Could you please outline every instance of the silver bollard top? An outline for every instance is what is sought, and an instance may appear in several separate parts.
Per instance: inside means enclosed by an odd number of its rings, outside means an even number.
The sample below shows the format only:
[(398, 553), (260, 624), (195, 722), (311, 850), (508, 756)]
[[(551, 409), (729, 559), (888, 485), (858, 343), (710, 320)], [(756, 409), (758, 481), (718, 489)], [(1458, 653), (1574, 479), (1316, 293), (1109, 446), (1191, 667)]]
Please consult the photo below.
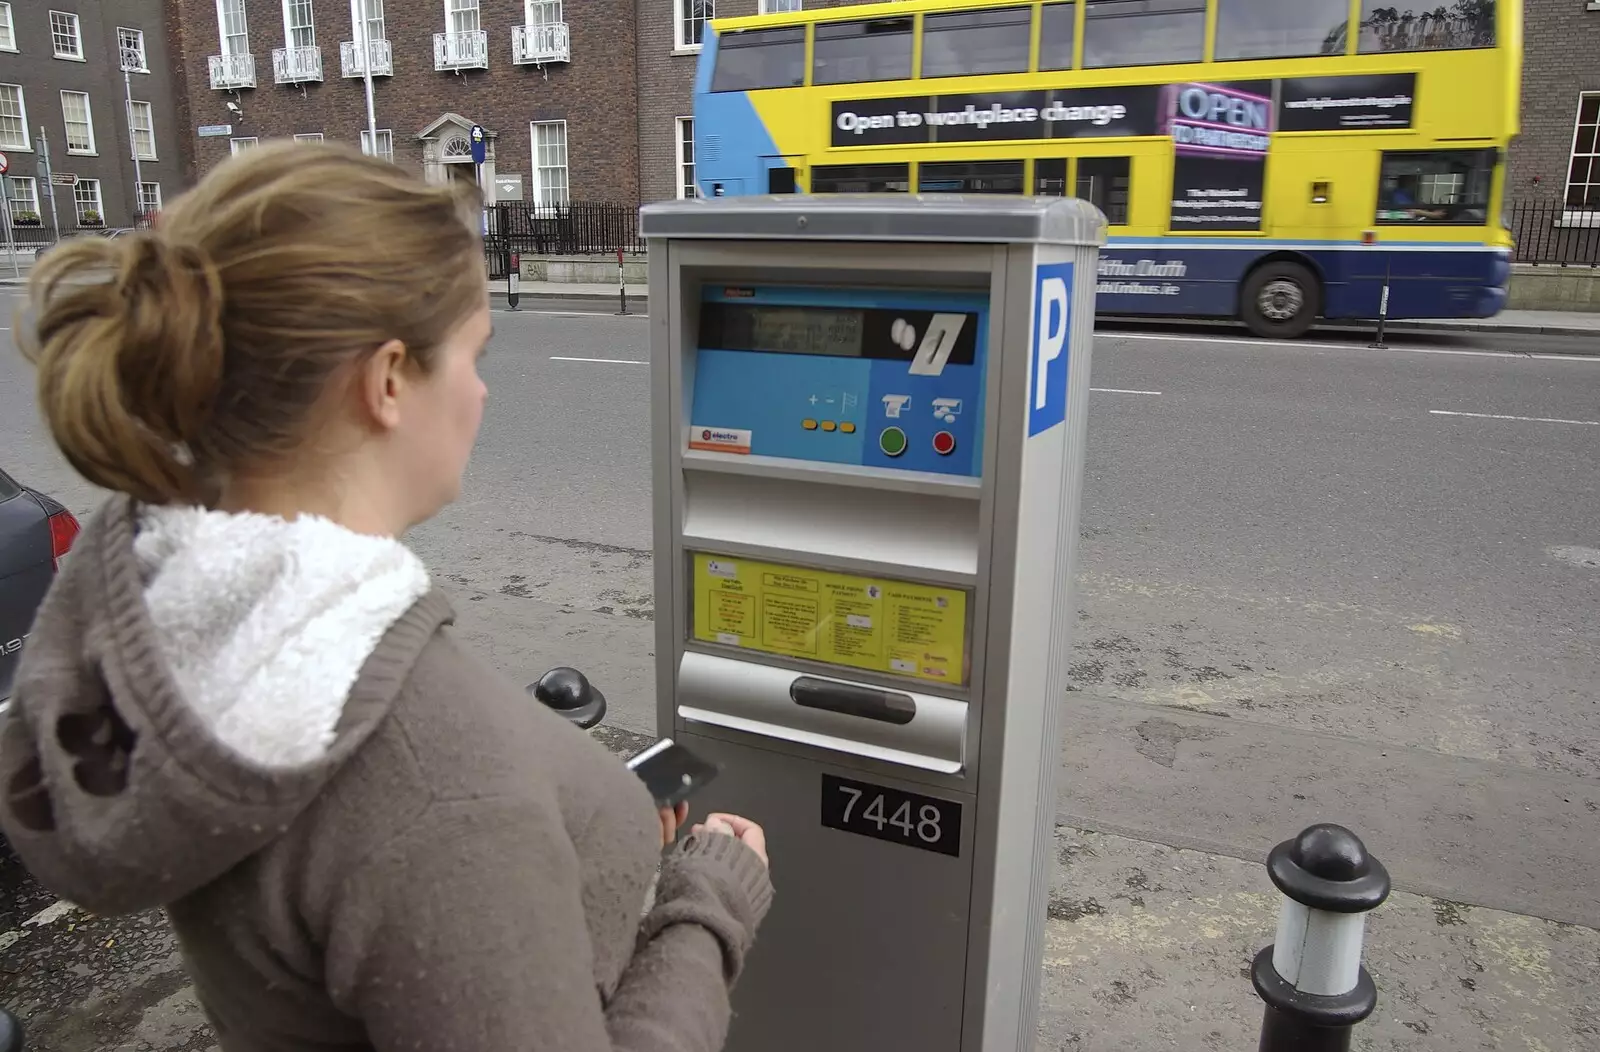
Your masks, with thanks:
[(1000, 243), (1037, 243), (1100, 246), (1106, 239), (1106, 219), (1099, 209), (1083, 199), (999, 195), (879, 194), (771, 195), (691, 199), (656, 203), (641, 208), (640, 234), (646, 238), (778, 239)]
[(1284, 895), (1308, 908), (1341, 913), (1361, 913), (1374, 909), (1386, 899), (1390, 890), (1390, 877), (1385, 867), (1369, 854), (1364, 844), (1353, 832), (1337, 824), (1321, 823), (1307, 828), (1292, 840), (1282, 842), (1270, 852), (1267, 864), (1270, 877)]

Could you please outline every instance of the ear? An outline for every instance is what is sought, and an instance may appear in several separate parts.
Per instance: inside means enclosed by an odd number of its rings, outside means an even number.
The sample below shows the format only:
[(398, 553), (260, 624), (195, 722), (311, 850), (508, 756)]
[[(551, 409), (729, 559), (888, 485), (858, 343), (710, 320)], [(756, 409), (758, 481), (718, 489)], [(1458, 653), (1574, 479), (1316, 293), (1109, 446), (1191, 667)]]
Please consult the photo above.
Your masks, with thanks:
[(379, 430), (392, 430), (400, 424), (400, 397), (408, 381), (406, 366), (408, 361), (405, 345), (399, 340), (390, 340), (378, 348), (363, 364), (358, 375), (356, 387), (360, 403), (367, 416)]

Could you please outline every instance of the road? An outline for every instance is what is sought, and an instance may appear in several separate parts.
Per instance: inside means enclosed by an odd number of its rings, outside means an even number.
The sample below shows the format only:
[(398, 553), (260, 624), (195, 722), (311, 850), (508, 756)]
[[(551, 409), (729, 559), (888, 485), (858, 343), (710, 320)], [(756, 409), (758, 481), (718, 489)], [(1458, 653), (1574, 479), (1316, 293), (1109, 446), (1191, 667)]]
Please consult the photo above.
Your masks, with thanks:
[[(1312, 820), (1339, 820), (1359, 831), (1396, 876), (1397, 893), (1370, 921), (1369, 956), (1381, 1003), (1357, 1044), (1366, 1049), (1575, 1049), (1600, 1047), (1600, 715), (1594, 701), (1600, 670), (1600, 361), (1580, 340), (1396, 338), (1387, 351), (1339, 334), (1283, 346), (1204, 328), (1141, 333), (1117, 327), (1096, 340), (1077, 632), (1074, 639), (1040, 1048), (1055, 1050), (1251, 1049), (1260, 1010), (1242, 970), (1272, 935), (1277, 902), (1259, 864), (1269, 847)], [(491, 403), (463, 499), (410, 541), (458, 600), (461, 632), (496, 664), (528, 679), (554, 663), (584, 667), (612, 698), (612, 741), (624, 749), (652, 730), (652, 597), (645, 320), (564, 315), (501, 312), (485, 371)], [(29, 1013), (40, 1050), (209, 1049), (210, 1043), (159, 918), (89, 918), (34, 888), (12, 861), (0, 869), (0, 1000)], [(86, 512), (96, 495), (61, 463), (35, 419), (26, 365), (0, 354), (0, 445), (7, 468)]]

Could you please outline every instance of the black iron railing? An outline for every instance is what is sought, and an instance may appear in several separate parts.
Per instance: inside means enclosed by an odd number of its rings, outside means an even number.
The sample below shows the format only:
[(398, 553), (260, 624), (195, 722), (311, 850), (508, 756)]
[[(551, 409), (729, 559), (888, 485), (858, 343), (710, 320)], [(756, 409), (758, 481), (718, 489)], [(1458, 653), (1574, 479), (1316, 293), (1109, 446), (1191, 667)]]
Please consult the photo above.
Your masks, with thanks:
[(1586, 209), (1569, 206), (1558, 200), (1524, 200), (1508, 203), (1505, 209), (1505, 221), (1516, 243), (1516, 263), (1600, 267), (1600, 207)]
[(502, 202), (489, 207), (486, 251), (492, 268), (503, 267), (502, 257), (509, 252), (535, 256), (612, 254), (620, 250), (630, 253), (643, 252), (644, 246), (638, 231), (638, 209), (636, 205), (605, 202), (572, 202), (559, 205), (537, 205), (521, 202)]

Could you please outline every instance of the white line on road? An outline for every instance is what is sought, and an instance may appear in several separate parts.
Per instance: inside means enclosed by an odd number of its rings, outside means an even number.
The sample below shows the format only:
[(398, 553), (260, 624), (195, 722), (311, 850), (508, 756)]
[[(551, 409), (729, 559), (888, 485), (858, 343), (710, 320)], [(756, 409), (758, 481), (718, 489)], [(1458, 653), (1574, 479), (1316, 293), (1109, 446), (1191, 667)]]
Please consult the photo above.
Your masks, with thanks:
[(1558, 418), (1542, 418), (1508, 415), (1436, 410), (1429, 410), (1431, 415), (1511, 421), (1577, 425), (1586, 426), (1600, 426), (1600, 420), (1578, 420)]
[[(1367, 346), (1356, 342), (1342, 343), (1226, 337), (1201, 336), (1186, 334), (1137, 333), (1117, 331), (1096, 330), (1095, 334), (1099, 337), (1176, 342), (1230, 344), (1265, 347), (1288, 351), (1303, 349), (1354, 350), (1369, 351)], [(1391, 346), (1386, 349), (1401, 353), (1579, 362), (1600, 365), (1600, 357), (1559, 354), (1511, 352), (1507, 351)]]
[(550, 360), (557, 361), (593, 363), (643, 365), (649, 362), (641, 360), (624, 360), (600, 358), (557, 356), (550, 356)]
[(24, 927), (48, 925), (68, 915), (77, 909), (75, 905), (65, 900), (61, 900), (43, 910), (24, 922)]
[(1102, 393), (1109, 393), (1133, 395), (1143, 395), (1158, 396), (1163, 393), (1159, 391), (1106, 388), (1090, 388), (1091, 392)]

